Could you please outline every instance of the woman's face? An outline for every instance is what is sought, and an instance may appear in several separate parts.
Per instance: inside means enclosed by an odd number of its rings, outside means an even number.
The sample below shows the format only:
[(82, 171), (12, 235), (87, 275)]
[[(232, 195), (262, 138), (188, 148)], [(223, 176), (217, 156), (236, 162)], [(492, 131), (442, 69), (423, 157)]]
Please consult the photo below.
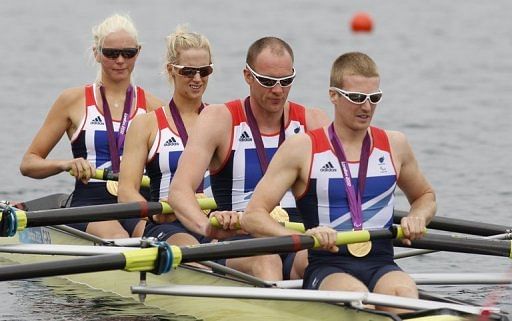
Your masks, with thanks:
[(114, 82), (118, 82), (130, 79), (137, 58), (140, 51), (140, 47), (134, 38), (127, 32), (122, 30), (121, 30), (109, 34), (104, 39), (102, 47), (96, 49), (95, 54), (96, 61), (101, 64), (102, 72), (102, 81), (109, 80)]

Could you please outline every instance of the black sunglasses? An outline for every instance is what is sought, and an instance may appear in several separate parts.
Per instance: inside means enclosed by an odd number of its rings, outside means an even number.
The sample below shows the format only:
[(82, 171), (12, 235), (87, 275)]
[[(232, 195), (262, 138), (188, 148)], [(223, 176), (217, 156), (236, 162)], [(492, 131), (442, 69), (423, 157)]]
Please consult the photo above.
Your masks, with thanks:
[(330, 89), (335, 91), (343, 96), (351, 102), (355, 104), (362, 104), (366, 102), (366, 100), (369, 100), (372, 104), (376, 104), (380, 102), (382, 98), (382, 91), (380, 90), (377, 92), (368, 94), (364, 93), (356, 92), (345, 91), (339, 88), (335, 87), (330, 87)]
[(262, 75), (257, 73), (247, 64), (246, 67), (253, 76), (262, 87), (269, 88), (273, 88), (278, 83), (279, 83), (281, 87), (287, 87), (291, 86), (295, 78), (296, 73), (294, 68), (292, 75), (284, 77), (278, 78), (267, 76)]
[(172, 64), (171, 65), (178, 70), (178, 74), (188, 78), (194, 78), (198, 72), (201, 78), (206, 77), (213, 73), (213, 64), (197, 67), (187, 66)]
[(110, 59), (117, 59), (120, 55), (124, 58), (126, 59), (130, 59), (136, 56), (139, 51), (139, 48), (124, 48), (120, 49), (114, 48), (101, 48), (101, 51), (102, 55)]

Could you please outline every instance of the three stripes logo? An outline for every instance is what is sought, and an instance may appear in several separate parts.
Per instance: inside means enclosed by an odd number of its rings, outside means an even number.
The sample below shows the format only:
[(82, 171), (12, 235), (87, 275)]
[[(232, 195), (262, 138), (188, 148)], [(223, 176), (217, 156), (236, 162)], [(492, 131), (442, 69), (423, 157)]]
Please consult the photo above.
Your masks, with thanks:
[(164, 146), (175, 146), (179, 145), (179, 141), (178, 143), (175, 137), (171, 137), (171, 138), (167, 140), (164, 144)]
[(97, 117), (91, 120), (90, 124), (93, 125), (103, 125), (105, 124), (100, 116), (97, 116)]
[(247, 142), (252, 141), (252, 139), (246, 131), (245, 131), (240, 135), (239, 140), (241, 142)]
[(322, 172), (335, 172), (337, 171), (336, 168), (334, 168), (333, 164), (329, 161), (319, 170)]

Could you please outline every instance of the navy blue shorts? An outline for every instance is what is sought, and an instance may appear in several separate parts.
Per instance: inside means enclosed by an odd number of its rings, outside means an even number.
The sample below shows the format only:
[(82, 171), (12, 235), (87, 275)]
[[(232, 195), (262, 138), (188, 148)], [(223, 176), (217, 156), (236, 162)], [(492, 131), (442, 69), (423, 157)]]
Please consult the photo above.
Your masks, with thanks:
[(179, 233), (186, 233), (191, 235), (196, 238), (199, 243), (209, 243), (211, 240), (199, 234), (187, 230), (185, 226), (177, 220), (171, 223), (156, 224), (149, 221), (146, 224), (144, 235), (146, 237), (153, 237), (161, 241), (165, 241), (172, 236)]
[[(105, 182), (91, 182), (86, 185), (77, 181), (70, 205), (70, 207), (74, 207), (94, 205), (113, 204), (117, 203), (117, 196), (112, 195), (107, 191)], [(128, 233), (131, 236), (136, 226), (140, 220), (139, 218), (132, 218), (130, 219), (123, 219), (119, 221), (122, 226)], [(85, 232), (89, 223), (85, 222), (83, 223), (79, 223), (67, 224), (74, 228)]]
[(318, 250), (310, 250), (308, 258), (309, 262), (305, 272), (304, 279), (303, 288), (308, 289), (318, 289), (323, 280), (328, 276), (335, 273), (346, 273), (351, 275), (362, 282), (372, 292), (376, 284), (381, 277), (387, 273), (393, 271), (402, 271), (400, 267), (393, 261), (393, 255), (392, 244), (387, 240), (373, 241), (371, 252), (366, 256), (361, 258), (350, 255), (347, 251), (345, 246), (341, 246), (339, 254), (334, 254)]

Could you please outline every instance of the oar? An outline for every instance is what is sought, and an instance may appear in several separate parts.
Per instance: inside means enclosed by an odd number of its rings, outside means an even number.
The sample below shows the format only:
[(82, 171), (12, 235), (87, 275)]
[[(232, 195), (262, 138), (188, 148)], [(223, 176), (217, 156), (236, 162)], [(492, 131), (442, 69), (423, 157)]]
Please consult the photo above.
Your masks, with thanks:
[[(470, 234), (482, 236), (490, 236), (504, 233), (508, 233), (512, 231), (510, 227), (505, 227), (500, 225), (459, 219), (435, 216), (427, 227), (431, 229), (434, 229), (452, 232)], [(304, 227), (302, 223), (292, 222), (281, 222), (286, 228), (302, 232), (304, 232)], [(408, 215), (408, 212), (395, 209), (393, 218), (395, 224), (399, 224), (402, 218)], [(216, 219), (212, 218), (210, 222), (214, 226), (218, 227), (220, 225)]]
[[(118, 181), (119, 179), (119, 175), (118, 173), (114, 173), (111, 169), (97, 169), (92, 177), (92, 178), (100, 180), (111, 181)], [(147, 175), (143, 175), (141, 182), (141, 187), (149, 187), (150, 185), (150, 179)], [(70, 175), (74, 175), (72, 171), (69, 171)]]
[[(17, 225), (17, 231), (22, 230), (29, 227), (54, 225), (112, 220), (131, 218), (143, 218), (160, 213), (167, 214), (173, 213), (173, 210), (167, 202), (133, 202), (129, 203), (122, 203), (98, 205), (87, 206), (33, 211), (25, 211), (8, 208), (0, 204), (3, 211), (11, 211), (12, 215), (2, 215), (0, 222), (0, 236), (13, 236), (5, 232), (4, 226)], [(214, 209), (216, 205), (215, 201), (211, 198), (202, 198), (197, 200), (202, 209)], [(6, 221), (14, 218), (14, 222)]]
[(512, 259), (512, 249), (511, 247), (512, 241), (504, 240), (471, 237), (460, 235), (456, 235), (434, 234), (430, 233), (421, 239), (412, 241), (412, 246), (407, 246), (399, 242), (394, 242), (394, 246), (443, 251), (456, 252), (507, 257)]
[[(28, 264), (6, 266), (0, 267), (0, 281), (82, 273), (122, 269), (128, 271), (150, 271), (158, 274), (169, 271), (171, 267), (176, 267), (181, 263), (193, 262), (226, 258), (253, 256), (272, 253), (285, 253), (318, 247), (319, 243), (314, 237), (305, 235), (290, 235), (292, 236), (273, 237), (221, 242), (182, 247), (170, 246), (166, 243), (161, 243), (156, 247), (125, 251), (123, 253), (103, 255), (66, 260)], [(351, 231), (337, 233), (337, 245), (362, 242), (379, 239), (401, 238), (403, 234), (401, 228), (395, 226), (390, 229), (386, 229), (367, 231)]]
[[(452, 232), (470, 234), (484, 236), (488, 236), (512, 232), (511, 227), (500, 225), (467, 220), (436, 216), (435, 216), (429, 224), (428, 227), (429, 228)], [(394, 224), (399, 224), (402, 218), (408, 215), (407, 211), (394, 210)]]

